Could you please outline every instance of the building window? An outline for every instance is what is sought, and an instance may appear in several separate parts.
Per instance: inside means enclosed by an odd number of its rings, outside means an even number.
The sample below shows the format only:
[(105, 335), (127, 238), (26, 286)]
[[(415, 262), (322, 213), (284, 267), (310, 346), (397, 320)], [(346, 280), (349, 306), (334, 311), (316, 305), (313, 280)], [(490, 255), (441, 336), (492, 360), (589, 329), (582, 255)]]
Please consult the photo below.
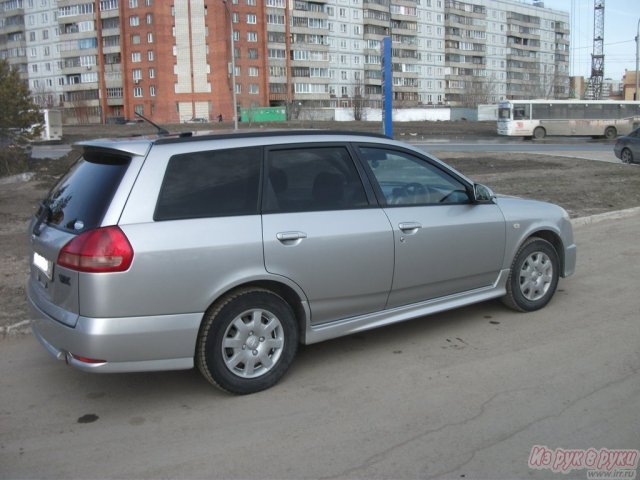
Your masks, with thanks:
[(155, 68), (149, 68), (148, 71), (148, 75), (151, 79), (155, 78)]
[(133, 69), (132, 72), (134, 81), (138, 81), (142, 79), (142, 70), (140, 69)]
[(257, 32), (253, 32), (249, 31), (251, 32), (247, 32), (247, 41), (253, 43), (258, 41), (258, 36)]
[(258, 84), (249, 84), (249, 89), (248, 87), (249, 93), (250, 94), (255, 94), (253, 95), (259, 94), (259, 88)]
[(233, 33), (233, 38), (234, 42), (239, 41), (240, 36), (240, 32), (236, 30), (234, 30)]
[(156, 95), (156, 87), (153, 85), (152, 84), (149, 88), (149, 94), (151, 97), (155, 97)]
[(137, 8), (138, 6), (138, 0), (129, 0), (129, 8)]
[(247, 23), (250, 24), (256, 24), (257, 22), (257, 16), (254, 14), (247, 14)]
[(141, 53), (139, 52), (132, 52), (132, 62), (136, 63), (141, 62)]
[(147, 13), (146, 16), (146, 24), (149, 25), (153, 24), (153, 15), (151, 13)]
[(147, 42), (150, 43), (154, 43), (153, 32), (148, 32), (147, 35)]
[(237, 12), (233, 12), (232, 15), (232, 22), (235, 23), (239, 23), (239, 14)]
[(249, 48), (248, 51), (248, 58), (251, 59), (257, 59), (258, 57), (258, 50), (254, 48)]
[(130, 20), (130, 26), (139, 26), (139, 17), (136, 15), (132, 16), (131, 16), (129, 20)]
[(259, 76), (259, 71), (258, 67), (249, 67), (248, 71), (248, 75), (251, 77), (255, 77)]
[(138, 98), (143, 96), (143, 88), (141, 87), (134, 87), (133, 93), (134, 91), (134, 97), (138, 97)]
[(139, 44), (140, 44), (140, 35), (135, 34), (137, 35), (132, 35), (131, 40), (132, 44), (136, 45)]
[(154, 52), (153, 50), (149, 50), (148, 53), (148, 61), (154, 61), (155, 57), (154, 56)]

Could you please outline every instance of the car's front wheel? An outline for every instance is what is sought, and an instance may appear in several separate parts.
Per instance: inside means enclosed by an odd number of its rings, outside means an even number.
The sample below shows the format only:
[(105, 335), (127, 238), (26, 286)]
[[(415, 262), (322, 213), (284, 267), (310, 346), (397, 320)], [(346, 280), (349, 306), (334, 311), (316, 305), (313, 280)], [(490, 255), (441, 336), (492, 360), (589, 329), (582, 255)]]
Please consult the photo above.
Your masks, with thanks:
[(269, 388), (279, 381), (288, 369), (296, 353), (298, 345), (298, 329), (295, 317), (290, 307), (281, 297), (270, 291), (257, 288), (241, 289), (225, 297), (212, 307), (211, 311), (206, 314), (197, 343), (196, 364), (203, 375), (208, 381), (226, 391), (236, 394), (250, 394)]
[(621, 153), (621, 158), (622, 162), (628, 164), (633, 163), (633, 155), (630, 149), (628, 148), (624, 148)]
[(554, 295), (557, 286), (559, 275), (559, 264), (558, 255), (553, 245), (541, 238), (531, 237), (520, 248), (513, 261), (507, 285), (507, 293), (503, 300), (506, 305), (518, 311), (524, 312), (537, 310), (544, 307)]

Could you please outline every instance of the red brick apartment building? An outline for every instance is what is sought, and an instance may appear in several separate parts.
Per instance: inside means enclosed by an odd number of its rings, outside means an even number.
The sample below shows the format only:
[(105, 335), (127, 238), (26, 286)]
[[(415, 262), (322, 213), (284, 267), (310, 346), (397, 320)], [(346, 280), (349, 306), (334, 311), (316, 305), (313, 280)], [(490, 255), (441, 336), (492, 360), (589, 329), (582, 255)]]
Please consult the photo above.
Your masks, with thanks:
[(267, 105), (268, 87), (268, 73), (265, 48), (266, 28), (264, 21), (262, 0), (237, 1), (179, 0), (172, 2), (156, 0), (121, 0), (120, 15), (123, 103), (125, 117), (132, 118), (135, 110), (161, 123), (183, 122), (193, 118), (215, 119), (219, 115), (228, 120), (233, 119), (232, 84), (230, 66), (231, 23), (235, 40), (236, 88), (238, 108)]

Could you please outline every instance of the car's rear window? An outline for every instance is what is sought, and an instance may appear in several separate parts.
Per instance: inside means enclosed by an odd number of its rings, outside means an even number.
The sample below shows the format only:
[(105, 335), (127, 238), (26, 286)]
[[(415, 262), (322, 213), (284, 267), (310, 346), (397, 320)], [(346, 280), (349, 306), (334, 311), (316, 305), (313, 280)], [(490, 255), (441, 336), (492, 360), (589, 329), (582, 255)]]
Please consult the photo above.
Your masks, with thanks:
[(109, 204), (127, 169), (130, 161), (130, 157), (101, 152), (85, 152), (84, 156), (79, 159), (51, 191), (44, 203), (50, 209), (47, 224), (72, 233), (79, 233), (100, 226)]

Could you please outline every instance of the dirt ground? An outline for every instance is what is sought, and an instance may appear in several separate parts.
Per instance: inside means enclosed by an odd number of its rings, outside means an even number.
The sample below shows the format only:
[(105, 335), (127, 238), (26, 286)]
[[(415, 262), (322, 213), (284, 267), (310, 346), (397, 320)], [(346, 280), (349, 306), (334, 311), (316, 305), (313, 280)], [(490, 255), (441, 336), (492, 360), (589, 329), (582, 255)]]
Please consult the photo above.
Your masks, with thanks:
[[(577, 217), (640, 206), (640, 170), (638, 166), (542, 155), (506, 153), (502, 154), (445, 153), (432, 152), (437, 156), (446, 161), (474, 180), (487, 184), (498, 193), (534, 198), (554, 202), (566, 208), (572, 217)], [(28, 319), (25, 297), (25, 285), (28, 273), (28, 241), (27, 226), (39, 200), (45, 196), (48, 189), (58, 176), (62, 174), (69, 160), (41, 160), (31, 166), (36, 173), (30, 180), (8, 182), (0, 177), (0, 259), (2, 267), (0, 278), (0, 337), (29, 329), (26, 323), (22, 328), (7, 330), (7, 327)]]

